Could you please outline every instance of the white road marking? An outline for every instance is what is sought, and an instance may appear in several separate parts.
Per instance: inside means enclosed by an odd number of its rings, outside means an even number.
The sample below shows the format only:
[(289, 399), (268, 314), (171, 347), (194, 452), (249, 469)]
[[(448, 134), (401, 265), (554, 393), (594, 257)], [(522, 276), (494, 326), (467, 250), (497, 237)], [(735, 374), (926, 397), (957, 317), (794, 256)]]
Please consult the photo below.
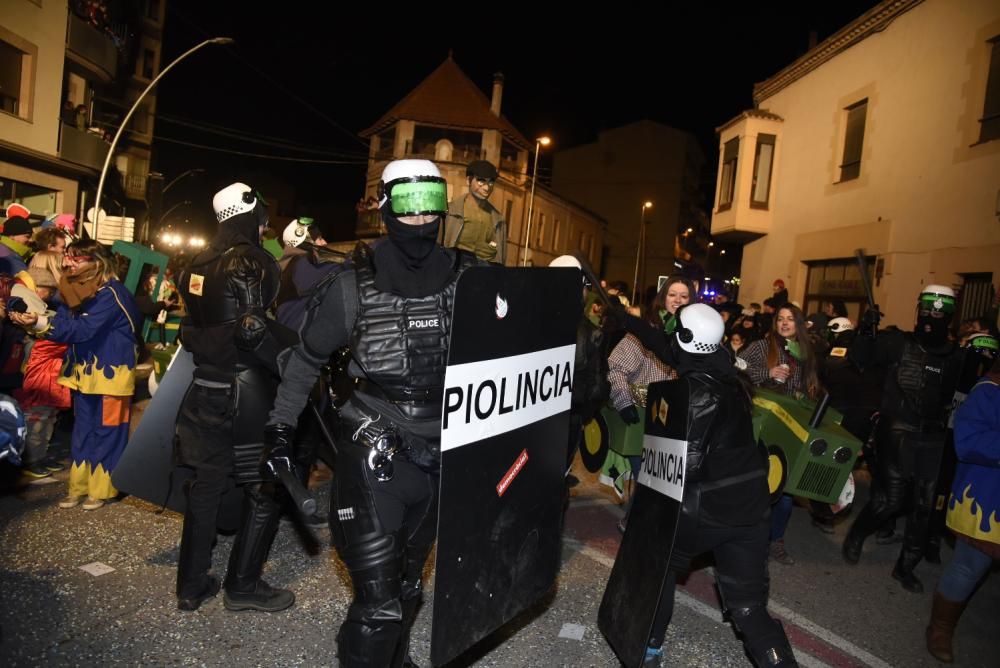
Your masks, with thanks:
[[(838, 635), (824, 628), (772, 599), (768, 606), (772, 611), (840, 651), (853, 657), (871, 668), (891, 668), (891, 665)], [(719, 624), (723, 623), (721, 611), (704, 603), (687, 593), (678, 589), (676, 593), (675, 601), (686, 607)], [(598, 550), (573, 539), (564, 538), (564, 544), (586, 557), (609, 568), (613, 567), (615, 559)], [(799, 663), (807, 668), (829, 668), (829, 665), (797, 648), (796, 655)]]

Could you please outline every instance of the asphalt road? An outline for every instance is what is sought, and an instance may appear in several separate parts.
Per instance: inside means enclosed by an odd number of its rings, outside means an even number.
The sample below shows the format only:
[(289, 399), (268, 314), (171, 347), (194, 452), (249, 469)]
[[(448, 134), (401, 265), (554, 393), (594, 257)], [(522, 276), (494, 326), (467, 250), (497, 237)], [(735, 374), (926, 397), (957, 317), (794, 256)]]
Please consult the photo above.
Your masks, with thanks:
[[(328, 546), (328, 530), (316, 531), (314, 541), (308, 541), (290, 524), (283, 524), (264, 575), (271, 583), (295, 590), (298, 602), (289, 610), (275, 614), (227, 612), (217, 597), (192, 614), (177, 611), (173, 590), (181, 517), (130, 498), (93, 512), (57, 509), (56, 503), (65, 493), (65, 472), (46, 485), (11, 479), (0, 490), (0, 663), (11, 666), (115, 666), (119, 665), (294, 666), (335, 665), (335, 634), (351, 597), (345, 569)], [(928, 591), (920, 595), (908, 593), (888, 576), (899, 547), (867, 545), (861, 563), (852, 569), (841, 561), (839, 547), (848, 526), (841, 524), (833, 537), (811, 528), (806, 508), (795, 508), (785, 543), (798, 562), (793, 566), (771, 565), (771, 612), (783, 620), (802, 666), (937, 666), (923, 648), (923, 630), (929, 616), (931, 593), (942, 567), (923, 564), (917, 569)], [(583, 482), (574, 489), (567, 515), (561, 573), (551, 594), (462, 657), (455, 665), (494, 666), (618, 666), (618, 662), (597, 627), (597, 611), (619, 540), (616, 524), (622, 513), (615, 496), (589, 473), (577, 471)], [(693, 573), (680, 592), (665, 646), (668, 666), (749, 666), (731, 627), (722, 622), (709, 566)], [(993, 572), (977, 592), (960, 623), (956, 637), (956, 666), (999, 666), (993, 635), (1000, 631), (1000, 574)], [(415, 625), (412, 652), (419, 665), (429, 665), (431, 604), (434, 590), (432, 559), (427, 571), (429, 597)], [(223, 574), (232, 538), (220, 536), (213, 568)], [(97, 562), (113, 569), (96, 576), (81, 569)], [(328, 499), (327, 484), (313, 489), (324, 505)]]

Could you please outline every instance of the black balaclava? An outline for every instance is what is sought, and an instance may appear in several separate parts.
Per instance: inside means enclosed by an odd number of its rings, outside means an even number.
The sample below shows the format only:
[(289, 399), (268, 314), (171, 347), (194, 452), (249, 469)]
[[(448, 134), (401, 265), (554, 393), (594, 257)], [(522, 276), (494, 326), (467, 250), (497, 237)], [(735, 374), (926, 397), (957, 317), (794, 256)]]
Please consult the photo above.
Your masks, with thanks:
[(914, 333), (918, 341), (923, 345), (930, 347), (938, 347), (944, 345), (948, 339), (948, 328), (950, 320), (948, 317), (942, 317), (936, 318), (931, 315), (920, 315), (918, 312), (917, 325)]
[(386, 203), (380, 211), (387, 230), (387, 241), (377, 245), (375, 250), (376, 288), (384, 292), (389, 292), (406, 297), (424, 297), (439, 292), (450, 282), (454, 275), (452, 257), (436, 243), (442, 217), (437, 216), (432, 222), (417, 226), (402, 223)]
[(232, 216), (219, 224), (217, 233), (211, 244), (212, 249), (220, 253), (239, 243), (249, 243), (260, 247), (260, 227), (266, 227), (268, 222), (267, 210), (259, 200), (252, 210)]

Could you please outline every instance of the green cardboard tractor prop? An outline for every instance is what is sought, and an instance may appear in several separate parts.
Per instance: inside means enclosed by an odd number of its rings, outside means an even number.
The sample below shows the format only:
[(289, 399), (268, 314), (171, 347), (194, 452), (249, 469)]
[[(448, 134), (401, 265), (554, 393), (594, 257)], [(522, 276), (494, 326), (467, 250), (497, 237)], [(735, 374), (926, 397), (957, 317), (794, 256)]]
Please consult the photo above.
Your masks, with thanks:
[[(853, 494), (851, 473), (862, 444), (841, 426), (842, 415), (828, 405), (827, 395), (815, 402), (757, 388), (755, 392), (753, 422), (754, 436), (769, 453), (769, 488), (774, 499), (785, 493), (831, 504), (837, 507), (845, 505)], [(625, 424), (614, 408), (606, 407), (585, 426), (580, 458), (590, 472), (600, 472), (602, 482), (613, 485), (620, 495), (630, 469), (626, 457), (641, 455), (644, 430), (643, 422), (633, 425)], [(644, 418), (645, 411), (640, 409), (640, 416)]]

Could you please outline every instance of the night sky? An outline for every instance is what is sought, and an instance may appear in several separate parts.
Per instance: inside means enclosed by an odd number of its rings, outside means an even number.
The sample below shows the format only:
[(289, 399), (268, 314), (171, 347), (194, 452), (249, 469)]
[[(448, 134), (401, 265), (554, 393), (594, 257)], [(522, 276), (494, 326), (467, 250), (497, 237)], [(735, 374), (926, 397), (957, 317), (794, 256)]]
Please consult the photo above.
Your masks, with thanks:
[[(516, 15), (512, 6), (461, 5), (463, 14), (484, 20), (450, 23), (442, 6), (420, 3), (379, 15), (376, 3), (365, 18), (334, 12), (333, 4), (280, 2), (257, 7), (244, 2), (168, 1), (161, 67), (198, 42), (213, 36), (234, 36), (235, 46), (207, 46), (169, 72), (159, 86), (153, 166), (169, 180), (190, 168), (205, 168), (207, 173), (182, 179), (166, 194), (164, 208), (189, 198), (197, 205), (178, 209), (194, 222), (208, 215), (212, 190), (235, 180), (246, 180), (278, 200), (282, 215), (313, 215), (338, 238), (349, 238), (353, 223), (353, 203), (362, 195), (367, 145), (356, 134), (373, 123), (429, 74), (453, 51), (456, 62), (489, 97), (494, 71), (505, 74), (502, 113), (529, 139), (546, 133), (556, 141), (556, 150), (593, 141), (599, 131), (646, 118), (694, 133), (708, 158), (704, 180), (706, 210), (714, 187), (717, 140), (714, 129), (752, 105), (752, 84), (770, 77), (807, 50), (811, 30), (822, 40), (878, 3), (848, 0), (832, 3), (743, 3), (734, 9), (722, 3), (683, 9), (671, 8), (608, 15), (608, 7), (596, 6), (593, 14)], [(178, 142), (247, 153), (323, 161), (319, 163), (266, 159), (199, 148)], [(412, 22), (406, 16), (440, 14), (441, 20)], [(269, 143), (252, 143), (238, 136), (247, 133)], [(549, 166), (543, 155), (540, 172), (545, 175)]]

